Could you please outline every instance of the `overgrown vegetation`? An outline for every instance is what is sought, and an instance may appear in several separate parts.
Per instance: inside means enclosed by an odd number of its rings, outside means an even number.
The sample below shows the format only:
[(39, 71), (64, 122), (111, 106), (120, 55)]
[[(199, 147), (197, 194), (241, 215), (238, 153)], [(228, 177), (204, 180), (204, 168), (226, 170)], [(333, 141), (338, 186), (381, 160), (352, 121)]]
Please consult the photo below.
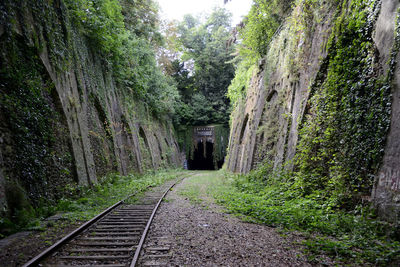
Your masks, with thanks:
[(234, 75), (234, 68), (232, 62), (234, 47), (226, 45), (230, 37), (231, 25), (230, 27), (231, 14), (224, 9), (216, 8), (212, 13), (207, 15), (203, 18), (186, 15), (182, 22), (171, 22), (166, 26), (167, 48), (163, 50), (159, 58), (160, 64), (166, 73), (173, 78), (181, 97), (176, 106), (176, 113), (173, 119), (180, 146), (186, 153), (188, 159), (193, 157), (194, 146), (193, 141), (193, 126), (215, 125), (214, 162), (217, 167), (217, 161), (223, 160), (226, 154), (227, 136), (228, 132), (227, 128), (230, 114), (229, 100), (226, 95), (228, 87)]
[(57, 213), (62, 213), (64, 219), (73, 221), (80, 220), (87, 220), (93, 217), (108, 207), (134, 193), (134, 196), (128, 201), (133, 201), (139, 197), (144, 192), (155, 186), (160, 185), (169, 180), (177, 178), (181, 174), (181, 170), (160, 170), (158, 171), (149, 171), (143, 175), (135, 174), (131, 174), (126, 176), (122, 176), (117, 174), (111, 174), (100, 179), (99, 183), (91, 187), (77, 187), (72, 184), (64, 188), (63, 196), (54, 204), (49, 206), (43, 205), (34, 209), (31, 207), (31, 213), (24, 220), (12, 221), (7, 218), (0, 218), (0, 237), (17, 231), (33, 229), (39, 230), (43, 227), (40, 221), (48, 217)]
[[(3, 174), (6, 178), (2, 181), (8, 208), (7, 212), (2, 211), (0, 215), (8, 217), (1, 219), (22, 225), (27, 224), (34, 214), (33, 206), (47, 205), (60, 196), (59, 189), (68, 183), (74, 182), (74, 178), (69, 169), (72, 165), (72, 159), (70, 153), (65, 150), (65, 140), (68, 136), (60, 136), (65, 128), (64, 122), (60, 115), (52, 110), (54, 85), (41, 64), (34, 48), (27, 47), (20, 37), (8, 36), (9, 40), (0, 44), (1, 51), (8, 51), (8, 58), (0, 63), (0, 74), (1, 78), (0, 87), (0, 123), (2, 150), (2, 162)], [(55, 142), (58, 137), (59, 143)]]
[(304, 196), (297, 186), (292, 172), (274, 172), (271, 166), (267, 164), (247, 175), (234, 175), (225, 173), (225, 189), (214, 195), (219, 203), (224, 205), (229, 212), (242, 216), (247, 220), (285, 229), (305, 232), (306, 240), (304, 244), (311, 260), (318, 260), (320, 255), (328, 255), (337, 261), (348, 263), (384, 265), (400, 261), (400, 230), (387, 222), (379, 221), (370, 207), (360, 205), (350, 211), (345, 211), (332, 208), (321, 193), (317, 192)]
[(236, 35), (234, 39), (238, 39), (239, 44), (237, 47), (238, 53), (235, 59), (237, 63), (235, 77), (229, 87), (227, 96), (229, 97), (232, 106), (235, 106), (238, 101), (245, 98), (247, 89), (254, 70), (257, 66), (259, 60), (266, 55), (270, 43), (273, 37), (290, 12), (293, 0), (286, 0), (282, 1), (276, 0), (267, 1), (261, 0), (254, 0), (250, 11), (242, 23), (237, 26), (234, 32)]
[(75, 29), (77, 29), (89, 39), (93, 50), (98, 50), (103, 57), (103, 63), (111, 70), (119, 85), (118, 87), (127, 100), (131, 102), (130, 98), (139, 99), (144, 103), (148, 112), (158, 116), (173, 114), (179, 96), (172, 79), (164, 74), (157, 66), (155, 54), (157, 49), (164, 43), (159, 30), (158, 8), (155, 2), (151, 0), (134, 1), (130, 0), (100, 0), (96, 1), (90, 0), (66, 0), (69, 16)]
[[(328, 54), (321, 64), (321, 68), (311, 86), (311, 97), (307, 100), (305, 114), (300, 124), (299, 142), (295, 162), (295, 169), (299, 172), (298, 187), (306, 196), (316, 192), (327, 197), (328, 201), (332, 206), (352, 209), (365, 196), (370, 195), (374, 178), (382, 159), (387, 132), (390, 124), (391, 100), (391, 82), (393, 78), (393, 64), (387, 73), (382, 74), (378, 63), (378, 54), (372, 36), (376, 20), (380, 10), (380, 1), (353, 1), (336, 1), (337, 10), (333, 28), (326, 49)], [(291, 1), (280, 2), (270, 1), (255, 2), (240, 33), (245, 35), (240, 46), (239, 63), (236, 74), (227, 92), (233, 105), (245, 97), (255, 60), (266, 54), (270, 40), (290, 8)], [(305, 39), (311, 30), (305, 28), (312, 11), (304, 10), (308, 7), (315, 6), (318, 1), (310, 0), (302, 0), (295, 3), (296, 9), (304, 11), (299, 16), (290, 20), (292, 24), (304, 24), (292, 37), (302, 34)], [(305, 64), (300, 57), (289, 62), (288, 68), (294, 69), (292, 75), (297, 75), (295, 65)], [(391, 61), (397, 52), (395, 48)]]
[[(0, 211), (4, 223), (18, 230), (32, 219), (43, 214), (36, 211), (42, 207), (53, 206), (63, 195), (64, 187), (69, 184), (77, 186), (78, 178), (75, 172), (74, 153), (71, 136), (81, 141), (82, 137), (75, 132), (70, 136), (71, 126), (67, 124), (67, 119), (78, 120), (76, 113), (70, 117), (70, 109), (80, 107), (83, 102), (96, 106), (86, 109), (89, 125), (96, 121), (96, 111), (100, 119), (111, 149), (115, 126), (114, 121), (103, 107), (110, 94), (116, 94), (122, 109), (136, 118), (152, 120), (154, 115), (161, 119), (173, 115), (176, 102), (179, 96), (172, 78), (163, 74), (156, 62), (155, 52), (164, 43), (158, 28), (158, 8), (154, 1), (110, 0), (18, 1), (1, 1), (0, 8), (1, 40), (0, 81), (0, 108), (1, 150), (2, 158), (5, 196), (1, 204), (4, 209)], [(67, 84), (62, 96), (54, 84), (62, 80), (57, 78), (73, 73), (77, 91), (77, 95), (71, 95)], [(111, 162), (103, 169), (107, 171), (118, 168), (116, 162)], [(96, 151), (97, 147), (90, 143), (92, 151)], [(49, 55), (49, 63), (42, 58)], [(102, 138), (90, 129), (90, 133)], [(98, 157), (106, 158), (107, 154)], [(122, 115), (123, 124), (125, 119)]]
[[(215, 169), (218, 169), (218, 164), (224, 161), (224, 159), (227, 154), (226, 150), (229, 140), (229, 129), (225, 125), (219, 124), (214, 124), (210, 126), (213, 126), (215, 142), (213, 145), (213, 157), (214, 165)], [(185, 127), (181, 127), (185, 130), (182, 130), (177, 133), (178, 141), (179, 145), (185, 153), (187, 160), (194, 160), (194, 153), (196, 148), (196, 144), (194, 142), (194, 127), (190, 126)]]
[(282, 1), (278, 0), (272, 0), (268, 1), (260, 0), (254, 0), (251, 10), (244, 21), (243, 20), (244, 26), (239, 32), (240, 37), (243, 41), (240, 47), (240, 53), (245, 57), (251, 58), (256, 60), (266, 55), (269, 43), (277, 30), (286, 17), (290, 12), (293, 0), (286, 0)]
[(217, 8), (202, 21), (198, 18), (191, 15), (186, 15), (183, 21), (178, 24), (176, 28), (179, 36), (178, 46), (182, 54), (181, 58), (175, 59), (171, 65), (172, 69), (172, 76), (177, 83), (182, 100), (177, 107), (177, 115), (175, 119), (175, 123), (176, 127), (214, 124), (221, 124), (228, 125), (230, 111), (229, 106), (229, 99), (226, 97), (227, 89), (234, 75), (234, 69), (233, 65), (230, 61), (232, 58), (233, 47), (225, 45), (230, 37), (231, 25), (230, 27), (231, 15), (224, 9)]
[[(381, 1), (344, 0), (331, 2), (326, 5), (336, 9), (333, 19), (333, 27), (328, 42), (322, 49), (327, 51), (327, 58), (321, 58), (320, 69), (310, 88), (311, 93), (305, 104), (305, 115), (301, 118), (296, 158), (281, 169), (290, 169), (294, 164), (294, 171), (274, 171), (270, 162), (260, 164), (258, 169), (247, 175), (227, 175), (232, 187), (228, 186), (227, 193), (219, 194), (216, 198), (232, 212), (243, 215), (250, 220), (269, 225), (307, 232), (308, 239), (305, 244), (312, 258), (320, 253), (329, 255), (340, 262), (348, 263), (386, 265), (390, 263), (396, 265), (400, 260), (400, 234), (398, 225), (379, 221), (369, 203), (373, 182), (381, 163), (390, 122), (391, 102), (391, 90), (395, 60), (399, 46), (399, 22), (397, 18), (394, 44), (387, 73), (383, 73), (379, 61), (379, 54), (372, 38), (376, 20), (380, 10)], [(248, 73), (256, 61), (268, 54), (269, 42), (284, 19), (287, 6), (282, 9), (276, 6), (271, 10), (276, 1), (254, 1), (254, 6), (240, 32), (248, 34), (243, 38), (236, 76), (229, 89), (229, 95), (234, 105), (246, 96), (246, 89), (249, 84)], [(287, 27), (293, 27), (288, 43), (295, 39), (299, 57), (295, 58), (292, 51), (287, 51), (288, 57), (292, 57), (286, 67), (291, 76), (297, 77), (299, 67), (309, 63), (302, 55), (316, 23), (320, 23), (321, 13), (315, 12), (317, 6), (322, 6), (327, 1), (309, 0), (298, 0), (294, 5), (296, 15), (287, 20)], [(285, 98), (286, 90), (278, 92)], [(271, 68), (270, 63), (266, 57), (266, 66)], [(268, 76), (264, 76), (269, 89)]]
[(248, 59), (244, 59), (238, 63), (235, 73), (235, 76), (228, 88), (227, 96), (230, 100), (233, 109), (241, 99), (245, 99), (246, 95), (247, 89), (250, 85), (251, 79), (255, 73), (254, 72), (257, 68), (253, 61)]
[(310, 109), (301, 128), (296, 163), (297, 168), (301, 174), (297, 183), (305, 196), (316, 192), (327, 197), (331, 205), (342, 207), (353, 208), (362, 196), (371, 194), (373, 180), (382, 159), (387, 132), (390, 124), (391, 98), (391, 80), (390, 73), (380, 76), (376, 64), (376, 48), (373, 44), (372, 33), (377, 15), (379, 11), (378, 1), (352, 1), (347, 10), (347, 1), (344, 1), (340, 16), (336, 20), (335, 27), (328, 44), (329, 55), (325, 60), (326, 68), (319, 73), (312, 89), (313, 96), (309, 101)]
[(283, 234), (295, 231), (302, 236), (303, 242), (301, 243), (310, 262), (323, 263), (324, 257), (329, 256), (339, 265), (365, 265), (384, 266), (397, 263), (400, 259), (400, 229), (386, 222), (377, 220), (372, 208), (360, 206), (350, 212), (332, 209), (327, 205), (322, 197), (316, 194), (304, 196), (296, 189), (292, 172), (274, 172), (271, 165), (266, 164), (261, 168), (246, 175), (235, 175), (224, 171), (214, 172), (203, 172), (186, 180), (185, 185), (177, 192), (194, 204), (207, 208), (213, 201), (224, 206), (228, 212), (238, 216), (245, 221), (260, 223), (273, 227), (278, 227)]

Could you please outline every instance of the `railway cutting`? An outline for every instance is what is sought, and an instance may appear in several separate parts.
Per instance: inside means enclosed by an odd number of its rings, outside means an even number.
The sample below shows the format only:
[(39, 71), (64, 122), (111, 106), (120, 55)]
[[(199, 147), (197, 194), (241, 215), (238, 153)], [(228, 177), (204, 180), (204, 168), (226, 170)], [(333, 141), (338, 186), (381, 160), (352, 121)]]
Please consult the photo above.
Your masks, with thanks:
[(130, 197), (113, 205), (94, 218), (66, 236), (49, 248), (25, 264), (24, 267), (33, 266), (108, 266), (112, 267), (135, 266), (138, 259), (139, 254), (152, 220), (160, 203), (170, 189), (178, 182), (182, 179), (165, 182), (167, 183), (148, 192), (139, 200), (131, 203)]

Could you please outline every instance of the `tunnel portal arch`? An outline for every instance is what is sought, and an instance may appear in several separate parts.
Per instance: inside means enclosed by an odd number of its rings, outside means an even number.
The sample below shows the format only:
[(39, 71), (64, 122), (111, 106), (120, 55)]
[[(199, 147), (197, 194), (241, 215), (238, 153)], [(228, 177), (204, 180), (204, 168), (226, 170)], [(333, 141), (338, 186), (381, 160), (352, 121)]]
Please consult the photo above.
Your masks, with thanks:
[(197, 126), (193, 127), (192, 138), (192, 150), (188, 159), (188, 169), (193, 170), (215, 170), (221, 168), (224, 162), (225, 153), (226, 147), (225, 140), (228, 140), (228, 138), (223, 136), (225, 133), (224, 128), (218, 125), (210, 125), (206, 126)]

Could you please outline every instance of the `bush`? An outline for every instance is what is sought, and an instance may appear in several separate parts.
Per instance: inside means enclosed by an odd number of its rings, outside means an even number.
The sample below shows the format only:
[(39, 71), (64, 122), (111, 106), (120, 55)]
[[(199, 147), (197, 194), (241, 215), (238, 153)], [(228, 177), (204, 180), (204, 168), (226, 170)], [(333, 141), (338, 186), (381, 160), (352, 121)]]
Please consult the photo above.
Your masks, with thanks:
[(228, 212), (242, 216), (246, 220), (284, 229), (306, 232), (308, 237), (304, 243), (310, 258), (314, 258), (321, 254), (326, 254), (341, 262), (364, 264), (368, 263), (383, 265), (400, 260), (400, 241), (396, 236), (396, 228), (385, 222), (377, 220), (373, 209), (367, 205), (357, 207), (350, 212), (332, 208), (323, 192), (316, 191), (306, 196), (296, 182), (296, 174), (284, 171), (273, 172), (270, 164), (265, 164), (266, 167), (254, 171), (247, 175), (237, 175), (225, 173), (226, 179), (231, 180), (232, 187), (228, 190), (215, 196), (218, 202), (226, 207)]

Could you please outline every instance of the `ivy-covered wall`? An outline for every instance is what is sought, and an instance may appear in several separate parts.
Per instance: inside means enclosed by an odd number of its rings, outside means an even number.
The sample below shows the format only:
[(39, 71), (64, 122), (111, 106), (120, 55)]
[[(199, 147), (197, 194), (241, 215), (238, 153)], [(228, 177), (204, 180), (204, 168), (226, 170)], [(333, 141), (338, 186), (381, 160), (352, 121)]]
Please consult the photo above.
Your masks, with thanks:
[(261, 164), (272, 163), (275, 169), (283, 168), (293, 171), (300, 189), (306, 194), (319, 191), (330, 196), (333, 205), (341, 207), (370, 199), (374, 187), (373, 198), (383, 216), (398, 221), (400, 192), (400, 157), (397, 107), (400, 103), (397, 93), (399, 39), (397, 33), (399, 1), (383, 0), (343, 0), (339, 1), (297, 0), (290, 14), (285, 20), (268, 45), (267, 53), (258, 64), (258, 69), (246, 91), (245, 97), (238, 101), (232, 116), (232, 121), (228, 160), (228, 168), (233, 171), (247, 173)]
[(155, 117), (142, 102), (137, 100), (129, 94), (129, 89), (116, 82), (112, 70), (90, 39), (72, 25), (67, 8), (61, 0), (49, 1), (10, 1), (0, 3), (0, 179), (0, 210), (12, 217), (21, 210), (28, 210), (44, 202), (50, 202), (62, 197), (66, 187), (95, 184), (99, 176), (115, 171), (125, 174), (131, 171), (141, 172), (145, 169), (182, 165), (172, 126), (166, 115)]
[(381, 10), (373, 37), (380, 55), (380, 63), (382, 64), (384, 72), (388, 72), (388, 82), (391, 86), (392, 97), (391, 106), (391, 110), (390, 125), (388, 134), (382, 163), (379, 167), (378, 173), (376, 174), (372, 196), (376, 204), (381, 215), (387, 217), (393, 221), (400, 221), (400, 141), (399, 143), (400, 130), (400, 64), (398, 64), (400, 57), (400, 14), (399, 10), (400, 4), (398, 1), (387, 1), (382, 1)]
[[(213, 164), (215, 169), (219, 169), (223, 163), (227, 153), (226, 149), (227, 149), (229, 137), (229, 129), (223, 125), (215, 124), (210, 125), (196, 126), (185, 126), (178, 134), (178, 142), (182, 152), (184, 155), (184, 159), (190, 162), (190, 161), (194, 159), (194, 153), (198, 146), (199, 142), (206, 144), (207, 141), (213, 144), (212, 155)], [(205, 128), (209, 129), (213, 133), (210, 135), (198, 135), (195, 131), (199, 128)]]

